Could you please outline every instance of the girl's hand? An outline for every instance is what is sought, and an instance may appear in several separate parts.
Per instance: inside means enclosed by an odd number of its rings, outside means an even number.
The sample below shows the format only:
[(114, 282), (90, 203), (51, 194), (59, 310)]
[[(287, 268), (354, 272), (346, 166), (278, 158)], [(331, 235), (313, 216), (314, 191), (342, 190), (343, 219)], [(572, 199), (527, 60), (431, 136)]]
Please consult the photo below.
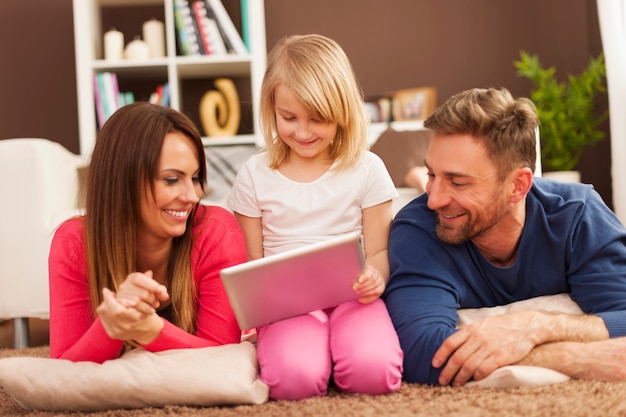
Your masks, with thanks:
[(107, 288), (103, 288), (102, 292), (103, 296), (103, 302), (97, 307), (97, 313), (108, 336), (114, 339), (125, 340), (134, 340), (142, 344), (146, 344), (152, 342), (159, 334), (164, 325), (163, 320), (154, 312), (147, 314), (142, 313), (140, 310), (132, 306), (125, 306), (118, 298), (115, 293), (111, 291)]
[(365, 304), (370, 303), (380, 297), (385, 288), (385, 282), (378, 270), (371, 265), (367, 265), (363, 272), (362, 272), (353, 286), (354, 291), (361, 297), (357, 300), (361, 303)]
[(129, 274), (125, 281), (119, 287), (116, 297), (117, 301), (124, 306), (134, 308), (139, 312), (145, 315), (153, 314), (159, 308), (160, 303), (169, 299), (166, 287), (154, 280), (152, 271), (147, 271), (143, 273), (136, 272)]

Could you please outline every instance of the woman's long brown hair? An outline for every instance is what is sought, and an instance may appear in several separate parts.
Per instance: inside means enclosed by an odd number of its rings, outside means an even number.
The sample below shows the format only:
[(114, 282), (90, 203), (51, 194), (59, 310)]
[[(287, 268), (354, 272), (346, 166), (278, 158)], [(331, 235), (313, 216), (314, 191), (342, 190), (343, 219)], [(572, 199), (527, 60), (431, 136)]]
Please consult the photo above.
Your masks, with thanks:
[[(192, 121), (183, 114), (172, 109), (144, 102), (138, 102), (121, 108), (111, 116), (99, 132), (90, 162), (87, 184), (85, 228), (85, 237), (91, 302), (94, 311), (102, 301), (102, 288), (106, 287), (115, 291), (131, 272), (137, 271), (137, 238), (141, 198), (145, 198), (145, 184), (149, 184), (153, 193), (161, 150), (166, 134), (172, 132), (180, 132), (189, 137), (195, 146), (199, 167), (199, 177), (204, 191), (207, 177), (204, 149), (200, 135)], [(174, 324), (191, 333), (195, 332), (196, 291), (191, 268), (191, 253), (193, 245), (192, 227), (196, 213), (196, 209), (188, 219), (185, 233), (181, 236), (174, 238), (168, 264), (167, 284), (172, 300)]]

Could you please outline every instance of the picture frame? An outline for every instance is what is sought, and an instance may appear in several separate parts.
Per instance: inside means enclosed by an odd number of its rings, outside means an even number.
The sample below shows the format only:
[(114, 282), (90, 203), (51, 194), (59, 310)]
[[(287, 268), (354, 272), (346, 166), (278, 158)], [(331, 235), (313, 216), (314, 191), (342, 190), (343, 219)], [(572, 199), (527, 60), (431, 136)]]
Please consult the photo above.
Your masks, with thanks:
[(382, 121), (381, 110), (378, 101), (374, 100), (364, 100), (364, 106), (368, 119), (372, 123), (376, 123)]
[(391, 108), (391, 102), (392, 100), (390, 96), (381, 96), (383, 97), (367, 98), (364, 101), (364, 107), (367, 114), (368, 119), (370, 123), (386, 123), (392, 121)]
[(393, 117), (395, 121), (422, 120), (426, 119), (436, 108), (436, 89), (433, 87), (421, 87), (398, 90), (392, 94), (393, 110)]

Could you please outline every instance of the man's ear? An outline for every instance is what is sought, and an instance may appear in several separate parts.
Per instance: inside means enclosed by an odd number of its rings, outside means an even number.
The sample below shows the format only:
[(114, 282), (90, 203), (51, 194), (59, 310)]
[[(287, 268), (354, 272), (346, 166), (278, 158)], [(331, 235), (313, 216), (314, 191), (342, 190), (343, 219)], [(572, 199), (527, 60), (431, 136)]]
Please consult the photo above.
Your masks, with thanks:
[(532, 170), (528, 167), (517, 168), (513, 174), (512, 179), (513, 190), (511, 196), (511, 202), (516, 203), (520, 201), (525, 198), (527, 194), (530, 190), (532, 186), (533, 174)]

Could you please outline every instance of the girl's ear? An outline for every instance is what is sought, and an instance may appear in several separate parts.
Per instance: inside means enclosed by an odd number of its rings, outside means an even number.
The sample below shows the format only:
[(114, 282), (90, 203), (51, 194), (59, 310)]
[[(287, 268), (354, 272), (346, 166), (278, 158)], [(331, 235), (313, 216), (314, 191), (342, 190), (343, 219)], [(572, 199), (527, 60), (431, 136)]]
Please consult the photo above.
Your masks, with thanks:
[(517, 203), (526, 197), (532, 186), (533, 172), (529, 167), (524, 167), (516, 170), (512, 177), (512, 182), (513, 188), (511, 196), (511, 202)]

